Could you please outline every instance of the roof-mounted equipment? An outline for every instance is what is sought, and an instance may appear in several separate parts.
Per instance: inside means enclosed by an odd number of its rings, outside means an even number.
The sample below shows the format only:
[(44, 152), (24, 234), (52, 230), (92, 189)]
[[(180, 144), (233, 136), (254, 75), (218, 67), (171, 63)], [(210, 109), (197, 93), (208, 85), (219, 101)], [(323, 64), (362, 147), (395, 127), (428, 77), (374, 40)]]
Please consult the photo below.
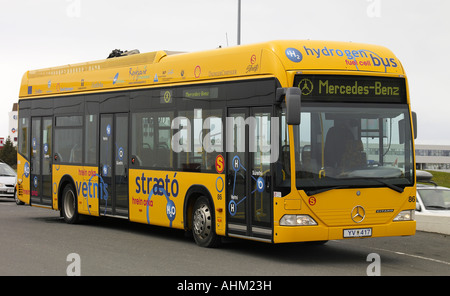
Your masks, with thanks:
[(127, 56), (137, 54), (141, 53), (136, 49), (128, 51), (123, 51), (119, 49), (115, 49), (109, 54), (108, 59), (111, 58)]

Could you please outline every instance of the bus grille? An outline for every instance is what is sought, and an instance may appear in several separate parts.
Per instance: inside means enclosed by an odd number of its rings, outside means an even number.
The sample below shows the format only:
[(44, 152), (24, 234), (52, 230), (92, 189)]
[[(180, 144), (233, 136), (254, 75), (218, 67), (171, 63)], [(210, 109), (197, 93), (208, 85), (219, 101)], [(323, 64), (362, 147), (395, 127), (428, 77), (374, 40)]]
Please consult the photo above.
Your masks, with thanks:
[(23, 186), (20, 184), (18, 184), (18, 195), (21, 196), (23, 195)]

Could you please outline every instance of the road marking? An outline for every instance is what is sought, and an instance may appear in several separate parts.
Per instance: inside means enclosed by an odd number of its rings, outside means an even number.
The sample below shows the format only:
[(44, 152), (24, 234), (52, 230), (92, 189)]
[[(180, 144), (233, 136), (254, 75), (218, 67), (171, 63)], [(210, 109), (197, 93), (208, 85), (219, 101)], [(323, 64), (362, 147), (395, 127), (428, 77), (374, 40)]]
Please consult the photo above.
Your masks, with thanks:
[[(417, 255), (409, 254), (401, 252), (387, 250), (385, 249), (378, 249), (380, 250), (388, 252), (390, 252), (401, 255), (417, 258), (425, 260), (431, 261), (448, 265), (450, 265), (450, 262), (448, 262), (431, 258), (421, 256)], [(373, 248), (376, 249), (378, 248)]]
[[(380, 251), (383, 251), (396, 254), (398, 255), (402, 255), (420, 259), (426, 260), (430, 261), (447, 265), (450, 265), (450, 262), (448, 262), (436, 259), (425, 257), (417, 255), (409, 254), (397, 251), (389, 250), (381, 248), (371, 247), (366, 247), (368, 248)], [(344, 243), (346, 242), (336, 240), (333, 242)]]

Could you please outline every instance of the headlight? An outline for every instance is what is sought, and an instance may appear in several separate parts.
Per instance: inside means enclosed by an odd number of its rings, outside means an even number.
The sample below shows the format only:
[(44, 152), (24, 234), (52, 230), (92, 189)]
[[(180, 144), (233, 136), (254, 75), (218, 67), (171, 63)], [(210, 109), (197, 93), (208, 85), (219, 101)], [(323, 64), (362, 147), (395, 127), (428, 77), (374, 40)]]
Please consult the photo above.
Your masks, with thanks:
[(415, 211), (413, 210), (406, 210), (402, 211), (395, 217), (393, 221), (411, 221), (415, 219)]
[(0, 187), (5, 187), (5, 184), (1, 183), (0, 182)]
[(317, 223), (313, 218), (308, 215), (284, 215), (280, 220), (280, 225), (283, 226), (304, 226), (317, 225)]

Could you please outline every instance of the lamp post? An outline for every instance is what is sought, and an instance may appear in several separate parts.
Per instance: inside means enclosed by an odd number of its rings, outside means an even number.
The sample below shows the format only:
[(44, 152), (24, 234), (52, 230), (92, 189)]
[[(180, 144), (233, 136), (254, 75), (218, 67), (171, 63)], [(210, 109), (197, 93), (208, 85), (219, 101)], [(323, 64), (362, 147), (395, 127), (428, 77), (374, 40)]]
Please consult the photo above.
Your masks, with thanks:
[(240, 45), (241, 41), (241, 0), (238, 0), (238, 20), (237, 37), (237, 45)]

